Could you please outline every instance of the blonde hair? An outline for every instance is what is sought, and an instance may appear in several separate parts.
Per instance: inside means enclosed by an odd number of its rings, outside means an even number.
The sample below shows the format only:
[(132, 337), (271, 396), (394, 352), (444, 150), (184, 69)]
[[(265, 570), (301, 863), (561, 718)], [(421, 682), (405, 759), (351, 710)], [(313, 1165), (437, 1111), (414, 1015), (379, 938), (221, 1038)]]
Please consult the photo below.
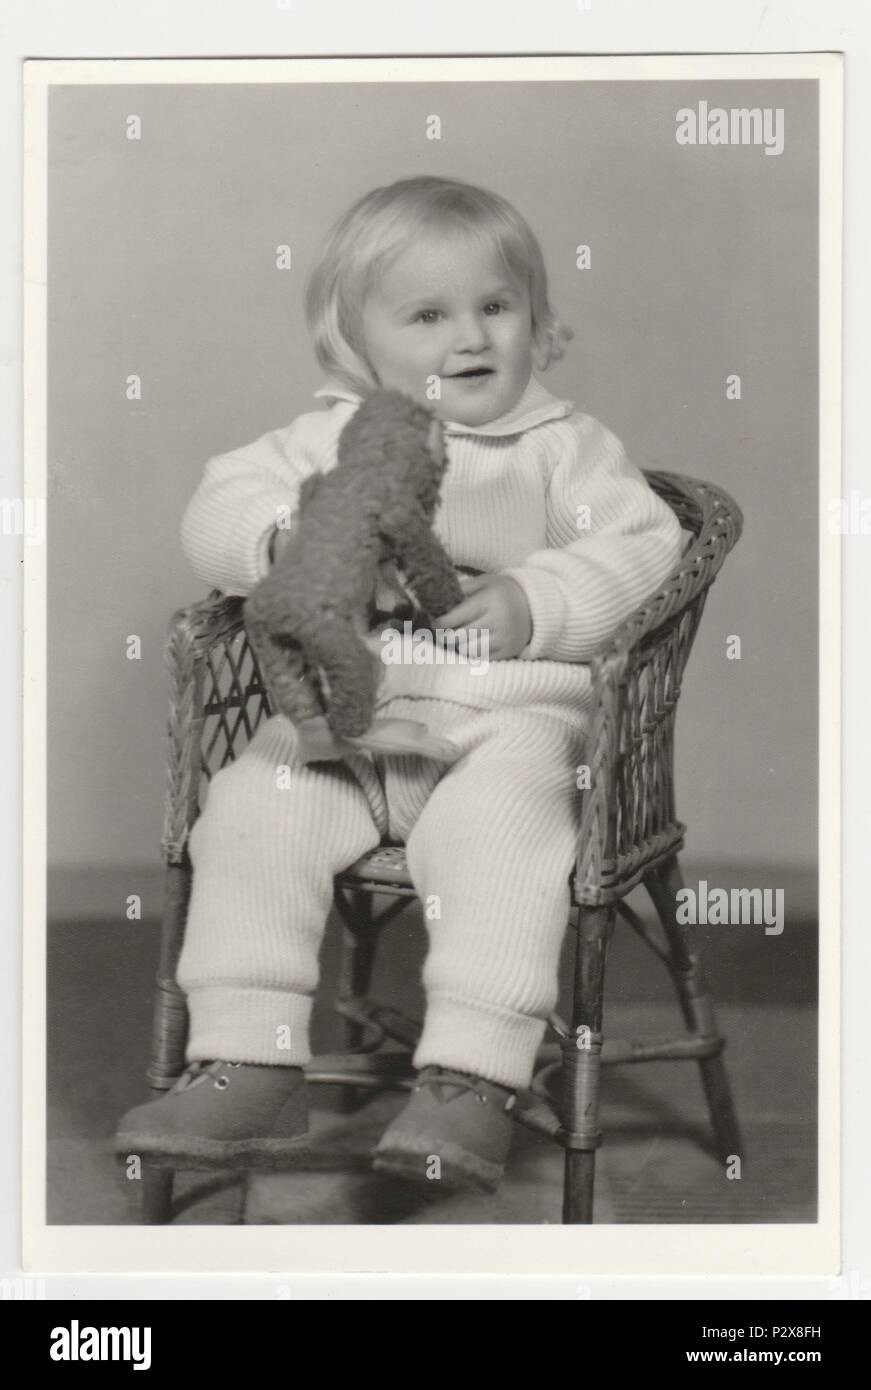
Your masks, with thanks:
[(355, 202), (333, 226), (322, 252), (307, 281), (305, 293), (306, 320), (318, 362), (328, 374), (364, 396), (379, 385), (366, 357), (362, 331), (362, 311), (367, 295), (391, 261), (433, 227), (471, 236), (495, 252), (503, 268), (515, 282), (529, 289), (534, 365), (542, 371), (564, 355), (564, 344), (574, 336), (573, 330), (558, 321), (549, 303), (546, 270), (540, 247), (527, 222), (505, 198), (472, 184), (434, 176), (421, 176), (401, 180), (370, 192)]

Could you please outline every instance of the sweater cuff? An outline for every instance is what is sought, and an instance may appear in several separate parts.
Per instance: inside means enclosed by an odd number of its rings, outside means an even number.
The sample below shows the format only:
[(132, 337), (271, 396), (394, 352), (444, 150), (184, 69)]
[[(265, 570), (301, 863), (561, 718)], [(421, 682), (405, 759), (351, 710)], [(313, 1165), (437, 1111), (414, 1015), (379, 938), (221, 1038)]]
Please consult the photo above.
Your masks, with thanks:
[(270, 572), (269, 543), (281, 509), (287, 505), (287, 497), (276, 492), (259, 496), (248, 505), (241, 519), (240, 532), (251, 539), (246, 547), (247, 554), (241, 556), (242, 572), (240, 576), (244, 584), (244, 593), (248, 593)]
[(541, 569), (523, 566), (502, 570), (501, 573), (517, 582), (525, 594), (529, 606), (533, 630), (530, 642), (519, 654), (519, 660), (551, 659), (566, 622), (565, 604), (558, 577)]

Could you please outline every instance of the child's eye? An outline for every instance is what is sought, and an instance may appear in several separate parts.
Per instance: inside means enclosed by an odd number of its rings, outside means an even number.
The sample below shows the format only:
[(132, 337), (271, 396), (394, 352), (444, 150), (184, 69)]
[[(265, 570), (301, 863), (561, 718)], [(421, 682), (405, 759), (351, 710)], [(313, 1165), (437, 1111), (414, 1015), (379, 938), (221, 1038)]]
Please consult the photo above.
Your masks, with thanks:
[(493, 301), (485, 307), (485, 312), (489, 309), (494, 308), (498, 310), (506, 309), (508, 307), (505, 304), (497, 301)]
[(416, 317), (416, 321), (421, 321), (432, 322), (431, 319), (424, 320), (424, 315), (437, 315), (439, 311), (428, 309), (419, 312)]

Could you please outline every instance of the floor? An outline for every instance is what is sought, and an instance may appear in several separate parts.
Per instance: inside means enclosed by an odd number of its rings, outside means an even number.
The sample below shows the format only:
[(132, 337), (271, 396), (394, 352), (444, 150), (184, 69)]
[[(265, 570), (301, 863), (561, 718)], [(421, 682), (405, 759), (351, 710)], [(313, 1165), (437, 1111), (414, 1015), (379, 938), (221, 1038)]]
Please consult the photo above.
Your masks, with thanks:
[[(598, 1155), (594, 1221), (601, 1223), (809, 1222), (815, 1219), (816, 1153), (815, 1104), (816, 1086), (815, 931), (811, 913), (793, 916), (782, 937), (766, 937), (761, 927), (711, 927), (702, 931), (705, 958), (728, 1046), (725, 1054), (744, 1136), (741, 1176), (728, 1178), (711, 1151), (703, 1096), (695, 1064), (683, 1062), (610, 1067), (605, 1072), (601, 1121), (606, 1140)], [(49, 931), (48, 1221), (59, 1224), (133, 1224), (140, 1221), (138, 1184), (125, 1179), (112, 1154), (111, 1139), (119, 1115), (148, 1094), (144, 1080), (159, 937), (156, 920), (110, 922), (56, 912)], [(366, 1155), (403, 1098), (383, 1093), (352, 1114), (342, 1112), (335, 1087), (313, 1089), (313, 1154), (307, 1172), (252, 1176), (247, 1182), (231, 1174), (180, 1173), (175, 1182), (175, 1222), (192, 1224), (475, 1223), (542, 1223), (560, 1220), (563, 1154), (555, 1144), (518, 1127), (505, 1180), (494, 1196), (452, 1196), (391, 1181), (370, 1172)], [(606, 1037), (679, 1036), (681, 1024), (666, 975), (627, 927), (619, 923), (608, 961)], [(418, 906), (414, 904), (388, 930), (373, 992), (380, 998), (419, 1016), (419, 970), (425, 942)], [(329, 1050), (339, 1041), (329, 999), (336, 974), (338, 931), (331, 921), (322, 956), (323, 991), (315, 1011), (312, 1037), (316, 1050)]]

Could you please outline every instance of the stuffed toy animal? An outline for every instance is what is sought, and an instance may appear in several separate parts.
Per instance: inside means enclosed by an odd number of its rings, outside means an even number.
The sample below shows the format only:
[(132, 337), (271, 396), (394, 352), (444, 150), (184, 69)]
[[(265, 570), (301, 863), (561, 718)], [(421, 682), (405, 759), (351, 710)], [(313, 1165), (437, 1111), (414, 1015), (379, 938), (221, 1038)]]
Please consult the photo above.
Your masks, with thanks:
[(362, 747), (385, 752), (413, 752), (450, 761), (457, 752), (449, 742), (430, 736), (422, 724), (405, 720), (373, 720), (377, 688), (385, 672), (376, 650), (367, 644), (379, 577), (390, 571), (402, 576), (417, 605), (418, 621), (427, 625), (461, 601), (464, 594), (450, 560), (431, 528), (447, 460), (441, 424), (427, 408), (399, 391), (379, 390), (366, 397), (341, 433), (334, 469), (305, 478), (281, 555), (243, 605), (246, 629), (274, 707), (292, 721), (298, 730), (303, 762), (339, 758)]

